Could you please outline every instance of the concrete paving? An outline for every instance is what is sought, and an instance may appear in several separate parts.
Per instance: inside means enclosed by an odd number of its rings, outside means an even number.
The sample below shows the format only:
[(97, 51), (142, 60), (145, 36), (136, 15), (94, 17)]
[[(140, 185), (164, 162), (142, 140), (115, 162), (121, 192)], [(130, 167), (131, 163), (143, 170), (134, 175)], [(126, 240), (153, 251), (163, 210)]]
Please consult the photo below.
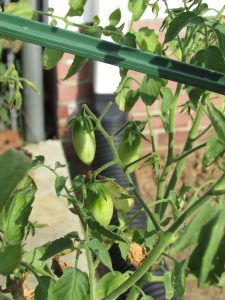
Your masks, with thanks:
[[(40, 246), (47, 242), (57, 239), (72, 231), (78, 231), (81, 237), (83, 236), (81, 224), (78, 217), (70, 212), (67, 205), (67, 200), (62, 197), (57, 197), (54, 187), (55, 179), (55, 175), (45, 168), (41, 167), (34, 170), (31, 174), (37, 185), (38, 189), (30, 218), (30, 221), (48, 225), (49, 227), (37, 229), (34, 237), (28, 237), (25, 247), (27, 249), (32, 249), (35, 247)], [(38, 155), (43, 155), (45, 158), (45, 162), (47, 165), (54, 166), (57, 161), (63, 164), (66, 164), (66, 160), (60, 140), (48, 140), (35, 144), (29, 144), (24, 147), (34, 157)], [(78, 267), (83, 271), (87, 271), (87, 264), (85, 254), (81, 254)], [(70, 185), (69, 172), (67, 167), (65, 168), (59, 168), (57, 171), (60, 175), (68, 177), (68, 186)], [(70, 264), (74, 265), (74, 259), (72, 255), (62, 258)]]

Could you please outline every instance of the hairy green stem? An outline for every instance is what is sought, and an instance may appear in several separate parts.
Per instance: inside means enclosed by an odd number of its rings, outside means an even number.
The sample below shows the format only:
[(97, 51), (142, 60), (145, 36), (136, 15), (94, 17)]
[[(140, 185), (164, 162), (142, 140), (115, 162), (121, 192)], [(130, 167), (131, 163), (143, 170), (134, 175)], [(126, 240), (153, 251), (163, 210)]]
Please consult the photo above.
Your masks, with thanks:
[(124, 167), (121, 161), (114, 143), (113, 141), (113, 137), (110, 136), (105, 130), (102, 126), (98, 119), (92, 112), (88, 107), (88, 106), (84, 104), (84, 108), (89, 114), (92, 118), (96, 124), (96, 126), (100, 133), (101, 133), (108, 143), (110, 147), (115, 160), (118, 162), (118, 165), (124, 173), (125, 176), (130, 186), (133, 190), (133, 192), (136, 198), (141, 205), (144, 209), (146, 213), (150, 218), (156, 230), (159, 231), (161, 230), (159, 225), (155, 218), (154, 214), (151, 211), (148, 206), (142, 198), (137, 190), (135, 185), (129, 173), (125, 172), (124, 171)]
[[(177, 87), (174, 96), (173, 102), (170, 109), (169, 122), (169, 134), (168, 147), (167, 160), (165, 166), (159, 179), (157, 187), (157, 191), (156, 202), (162, 200), (164, 197), (164, 192), (166, 179), (168, 175), (170, 168), (174, 158), (174, 147), (173, 149), (174, 143), (174, 135), (175, 115), (176, 109), (179, 96), (182, 88), (182, 84), (178, 82)], [(156, 205), (156, 213), (160, 213), (162, 205), (163, 204), (158, 204), (160, 205)]]
[[(90, 300), (94, 300), (95, 298), (95, 294), (94, 283), (95, 273), (93, 264), (92, 257), (91, 253), (88, 247), (86, 247), (86, 255), (88, 266), (89, 275), (90, 293)], [(87, 228), (84, 228), (85, 243), (88, 243), (89, 241), (89, 237), (88, 226), (85, 227)]]
[(119, 287), (103, 299), (106, 300), (113, 300), (118, 299), (118, 297), (126, 291), (136, 283), (145, 273), (149, 271), (149, 269), (161, 255), (164, 251), (166, 247), (167, 246), (172, 242), (173, 234), (169, 232), (170, 233), (161, 233), (159, 236), (158, 242), (157, 243), (152, 251), (140, 267), (128, 278), (126, 282), (125, 282)]
[[(203, 105), (201, 105), (198, 111), (186, 141), (182, 152), (181, 155), (186, 152), (190, 150), (198, 132), (199, 127), (204, 111)], [(175, 187), (178, 179), (183, 169), (187, 156), (185, 156), (177, 162), (176, 166), (171, 177), (166, 190), (165, 195), (162, 197), (167, 198), (171, 189), (172, 191)], [(161, 208), (161, 218), (164, 215), (167, 205), (168, 204), (164, 203)]]
[(146, 109), (148, 121), (150, 134), (150, 138), (152, 146), (152, 151), (155, 152), (156, 152), (155, 140), (153, 127), (152, 122), (152, 118), (150, 112), (149, 106), (146, 105)]
[(203, 143), (202, 143), (196, 146), (185, 152), (184, 152), (180, 155), (176, 157), (175, 157), (173, 161), (176, 162), (186, 157), (192, 153), (206, 146), (207, 143), (205, 142)]

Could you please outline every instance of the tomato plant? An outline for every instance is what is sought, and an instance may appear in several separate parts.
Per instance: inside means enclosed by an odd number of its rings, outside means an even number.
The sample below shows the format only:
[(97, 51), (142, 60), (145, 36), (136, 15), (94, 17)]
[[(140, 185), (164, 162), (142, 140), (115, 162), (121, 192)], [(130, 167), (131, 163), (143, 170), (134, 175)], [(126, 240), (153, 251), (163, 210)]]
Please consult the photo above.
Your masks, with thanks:
[[(225, 236), (224, 174), (225, 132), (224, 100), (222, 96), (215, 101), (213, 91), (225, 84), (225, 24), (222, 16), (225, 10), (224, 6), (219, 10), (213, 9), (216, 17), (207, 17), (211, 9), (203, 0), (185, 0), (180, 8), (172, 9), (166, 0), (147, 1), (143, 0), (128, 0), (128, 9), (131, 14), (131, 25), (126, 32), (121, 19), (121, 12), (118, 7), (110, 14), (108, 26), (101, 26), (101, 20), (96, 16), (90, 25), (73, 23), (69, 17), (81, 16), (87, 0), (69, 1), (69, 10), (65, 17), (55, 16), (53, 8), (46, 13), (34, 10), (28, 0), (21, 0), (8, 6), (0, 16), (0, 33), (6, 36), (22, 38), (28, 33), (22, 24), (29, 24), (31, 33), (35, 23), (15, 18), (20, 26), (6, 29), (3, 25), (7, 18), (6, 13), (31, 19), (38, 13), (51, 17), (54, 27), (58, 19), (63, 20), (66, 26), (82, 27), (84, 34), (78, 38), (90, 42), (89, 46), (97, 55), (81, 56), (86, 49), (80, 48), (69, 69), (66, 79), (75, 74), (90, 58), (103, 59), (120, 67), (121, 80), (115, 93), (116, 103), (122, 111), (130, 110), (140, 98), (146, 110), (146, 121), (131, 120), (110, 134), (105, 130), (102, 120), (112, 104), (107, 105), (100, 116), (96, 116), (85, 103), (80, 114), (73, 121), (73, 142), (76, 153), (85, 164), (90, 165), (94, 158), (96, 149), (95, 132), (101, 134), (107, 142), (114, 158), (96, 170), (92, 170), (86, 175), (79, 175), (73, 178), (71, 187), (66, 177), (59, 176), (57, 169), (62, 166), (58, 163), (53, 167), (46, 165), (42, 155), (32, 161), (23, 152), (9, 151), (0, 156), (0, 273), (6, 277), (6, 287), (0, 289), (0, 297), (7, 297), (22, 285), (28, 273), (35, 276), (37, 285), (33, 293), (36, 300), (66, 299), (114, 300), (125, 294), (126, 299), (151, 299), (150, 295), (145, 294), (144, 285), (148, 283), (164, 281), (166, 299), (183, 299), (187, 280), (197, 280), (199, 288), (214, 286), (222, 288), (225, 282), (225, 256), (224, 252)], [(56, 194), (67, 198), (70, 211), (80, 217), (84, 235), (74, 232), (29, 251), (24, 251), (24, 241), (35, 225), (28, 223), (36, 190), (35, 181), (26, 173), (30, 168), (43, 166), (56, 176), (55, 183)], [(210, 174), (202, 184), (181, 185), (183, 171), (190, 155), (200, 149), (204, 152), (202, 162), (203, 170), (210, 170)], [(149, 203), (142, 196), (130, 173), (136, 169), (149, 165), (154, 170), (155, 200)], [(164, 32), (163, 43), (153, 29), (145, 27), (136, 30), (134, 25), (149, 7), (157, 17), (162, 3), (167, 13), (160, 30)], [(13, 96), (8, 105), (21, 106), (21, 88), (25, 79), (21, 78), (12, 66), (0, 78), (1, 83), (12, 88)], [(178, 155), (175, 151), (175, 121), (178, 113), (188, 112), (190, 129), (183, 147)], [(62, 42), (55, 39), (52, 48), (44, 49), (43, 64), (46, 69), (52, 68), (62, 56)], [(153, 120), (157, 116), (163, 123), (163, 130), (168, 139), (166, 160), (162, 158), (156, 142)], [(110, 252), (116, 246), (124, 261), (133, 264), (133, 270), (123, 272), (114, 270)], [(128, 187), (123, 188), (111, 178), (101, 177), (101, 172), (117, 165), (123, 173)], [(147, 73), (139, 80), (127, 70), (139, 61), (135, 55), (144, 59), (151, 57), (147, 64), (154, 74), (141, 67)], [(68, 31), (54, 30), (45, 25), (39, 27), (40, 33), (38, 44), (49, 45), (43, 31), (47, 29), (49, 41), (57, 33), (68, 35)], [(75, 265), (65, 269), (59, 262), (62, 255), (75, 252)], [(78, 266), (79, 257), (85, 253), (87, 260), (89, 273), (81, 272)], [(105, 266), (106, 272), (95, 285), (95, 275), (100, 264)], [(139, 216), (144, 219), (144, 228), (131, 228)], [(142, 157), (141, 146), (142, 139), (149, 144), (149, 152)], [(113, 209), (117, 210), (119, 223), (110, 225)], [(113, 47), (100, 39), (102, 35), (110, 36), (114, 43)], [(129, 213), (135, 203), (139, 203), (141, 209), (131, 217)], [(115, 137), (121, 133), (123, 137), (118, 149), (115, 144)], [(160, 265), (164, 271), (163, 275), (156, 275), (153, 270)], [(167, 81), (171, 78), (178, 81), (173, 90)], [(159, 111), (156, 116), (151, 109), (156, 101)], [(165, 259), (170, 262), (169, 269), (165, 268)], [(134, 52), (133, 61), (125, 60)], [(208, 119), (210, 125), (204, 126), (204, 118)], [(202, 74), (202, 78), (194, 74), (193, 70)], [(182, 63), (170, 60), (171, 55)], [(183, 92), (188, 98), (183, 104)], [(150, 140), (144, 135), (149, 130)], [(71, 47), (77, 42), (71, 39)], [(201, 86), (196, 82), (195, 78), (201, 81)], [(106, 53), (101, 52), (106, 44)], [(132, 89), (134, 81), (137, 89)], [(118, 51), (121, 56), (118, 61)], [(185, 260), (180, 259), (185, 254)], [(48, 267), (51, 261), (52, 269)]]

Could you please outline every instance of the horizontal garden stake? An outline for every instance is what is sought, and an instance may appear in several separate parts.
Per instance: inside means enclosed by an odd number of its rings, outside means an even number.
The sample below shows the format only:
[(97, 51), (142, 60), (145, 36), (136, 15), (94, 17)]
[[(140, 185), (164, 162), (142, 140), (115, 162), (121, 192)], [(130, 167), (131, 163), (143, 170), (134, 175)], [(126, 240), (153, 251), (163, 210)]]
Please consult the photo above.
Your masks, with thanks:
[(106, 41), (83, 34), (62, 29), (38, 22), (11, 15), (4, 13), (0, 13), (0, 35), (28, 42), (42, 46), (59, 50), (65, 52), (114, 65), (128, 69), (138, 71), (154, 77), (158, 77), (182, 83), (188, 85), (225, 95), (225, 74), (184, 63), (170, 59), (147, 52)]

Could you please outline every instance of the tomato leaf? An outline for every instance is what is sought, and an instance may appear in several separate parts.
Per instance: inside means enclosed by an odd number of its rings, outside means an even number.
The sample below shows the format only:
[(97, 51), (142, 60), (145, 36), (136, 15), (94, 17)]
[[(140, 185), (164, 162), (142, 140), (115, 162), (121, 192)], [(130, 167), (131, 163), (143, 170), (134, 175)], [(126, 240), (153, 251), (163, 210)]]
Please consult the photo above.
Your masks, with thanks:
[(225, 63), (223, 55), (221, 51), (218, 47), (214, 46), (210, 46), (206, 49), (198, 51), (194, 57), (192, 58), (191, 63), (193, 63), (197, 65), (198, 66), (200, 66), (220, 72), (225, 73)]
[(148, 51), (159, 54), (161, 53), (161, 45), (158, 39), (158, 37), (154, 30), (147, 27), (144, 27), (140, 29), (139, 30), (135, 35), (136, 35), (136, 40), (139, 48), (145, 51)]
[(15, 269), (18, 265), (20, 261), (22, 254), (22, 248), (20, 243), (16, 243), (18, 244), (8, 244), (5, 246), (0, 248), (0, 262), (1, 260), (0, 267), (0, 274), (5, 275), (10, 275)]
[(123, 274), (117, 271), (113, 271), (115, 272), (110, 272), (106, 274), (101, 278), (97, 284), (96, 289), (96, 293), (95, 295), (96, 299), (101, 300), (103, 299), (109, 294), (120, 286), (129, 278), (129, 274), (125, 273), (123, 273)]
[(132, 21), (136, 21), (140, 19), (140, 18), (143, 14), (146, 9), (148, 4), (148, 0), (129, 0), (128, 4), (128, 8), (129, 10), (132, 14)]
[(84, 11), (84, 7), (86, 3), (87, 0), (69, 0), (69, 4), (70, 8), (67, 14), (67, 16), (80, 16), (82, 15)]
[(88, 276), (87, 274), (79, 270), (80, 269), (65, 269), (64, 273), (56, 283), (53, 289), (54, 295), (54, 300), (74, 300), (72, 299), (80, 300), (84, 300), (89, 299), (90, 295), (90, 290)]
[(126, 241), (119, 235), (115, 233), (100, 225), (98, 222), (91, 219), (88, 222), (89, 226), (91, 229), (96, 231), (100, 233), (104, 236), (112, 240), (125, 242), (126, 244)]
[(19, 184), (15, 192), (14, 192), (10, 201), (10, 205), (7, 209), (6, 214), (3, 225), (4, 231), (4, 235), (3, 239), (5, 243), (15, 242), (19, 242), (23, 239), (25, 232), (25, 227), (27, 226), (29, 217), (31, 212), (35, 194), (37, 189), (35, 184), (33, 180), (30, 176), (26, 176)]
[(225, 143), (225, 115), (220, 111), (210, 102), (207, 103), (208, 111), (208, 115), (215, 130), (217, 134), (218, 138), (221, 142), (221, 143)]
[(121, 18), (121, 12), (119, 8), (118, 8), (112, 12), (109, 17), (109, 21), (110, 25), (115, 26), (120, 22)]
[(215, 216), (207, 225), (202, 227), (201, 232), (199, 236), (198, 244), (192, 253), (188, 263), (188, 267), (193, 274), (198, 277), (198, 282), (200, 287), (204, 288), (210, 285), (219, 285), (220, 279), (224, 272), (225, 254), (224, 250), (225, 244), (225, 205), (218, 205), (218, 212)]
[(55, 180), (55, 190), (58, 197), (59, 197), (59, 196), (61, 192), (64, 188), (66, 184), (67, 178), (68, 177), (61, 176), (57, 176)]
[(198, 16), (193, 12), (187, 11), (189, 12), (182, 12), (171, 21), (165, 35), (165, 43), (172, 41), (179, 33), (183, 28), (189, 24), (200, 25), (204, 23), (204, 18)]
[(79, 56), (76, 55), (64, 79), (65, 80), (69, 78), (81, 70), (87, 62), (88, 60), (89, 59)]
[(55, 299), (54, 292), (55, 282), (49, 277), (45, 276), (41, 276), (40, 278), (39, 276), (38, 284), (35, 290), (35, 292), (34, 299), (37, 300), (41, 300), (39, 299), (46, 300), (53, 300)]
[(47, 48), (45, 48), (42, 55), (42, 64), (44, 69), (47, 70), (53, 69), (62, 57), (64, 53), (61, 51), (53, 49)]
[(101, 261), (103, 264), (111, 270), (112, 270), (112, 264), (110, 256), (104, 245), (103, 239), (102, 239), (100, 235), (96, 234), (95, 235), (96, 237), (91, 239), (87, 245), (87, 247), (91, 249)]
[(222, 156), (225, 152), (225, 146), (221, 144), (218, 140), (217, 134), (215, 133), (208, 139), (204, 154), (202, 162), (203, 167), (205, 167), (209, 166), (215, 162), (216, 162), (218, 158)]
[(157, 78), (153, 78), (147, 75), (146, 74), (142, 82), (142, 84), (140, 90), (140, 94), (143, 101), (146, 105), (152, 105), (160, 94), (161, 86), (161, 80)]
[(33, 19), (35, 15), (35, 11), (32, 6), (30, 1), (28, 0), (21, 0), (16, 3), (11, 3), (7, 5), (4, 11), (6, 13), (21, 17), (29, 19)]
[(10, 196), (13, 191), (18, 183), (25, 175), (27, 171), (31, 168), (32, 164), (32, 160), (22, 151), (17, 150), (13, 149), (10, 149), (0, 155), (0, 207), (0, 211), (7, 202), (10, 201)]

